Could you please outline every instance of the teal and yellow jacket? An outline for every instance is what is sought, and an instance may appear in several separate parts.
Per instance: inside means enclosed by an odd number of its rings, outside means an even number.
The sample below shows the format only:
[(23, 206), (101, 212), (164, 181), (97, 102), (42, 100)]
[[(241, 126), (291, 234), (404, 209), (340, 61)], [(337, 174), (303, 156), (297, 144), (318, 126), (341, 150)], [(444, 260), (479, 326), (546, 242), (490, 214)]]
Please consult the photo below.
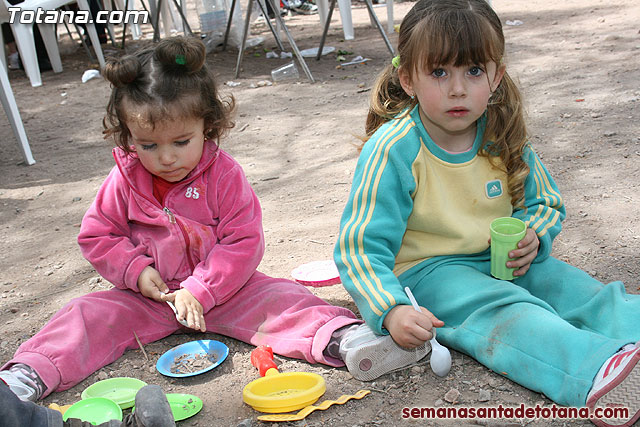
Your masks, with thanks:
[(546, 258), (551, 252), (553, 238), (560, 232), (565, 213), (563, 202), (555, 183), (538, 157), (528, 144), (523, 157), (531, 169), (525, 183), (524, 207), (513, 210), (508, 190), (506, 173), (490, 164), (488, 157), (476, 155), (482, 143), (486, 120), (483, 116), (478, 122), (476, 136), (472, 149), (466, 152), (453, 154), (442, 149), (431, 139), (422, 124), (417, 107), (407, 114), (402, 114), (380, 127), (365, 144), (358, 159), (351, 190), (341, 221), (339, 238), (333, 255), (343, 284), (356, 303), (365, 321), (379, 334), (384, 334), (382, 322), (387, 312), (397, 304), (410, 304), (397, 277), (417, 266), (436, 262), (448, 257), (475, 256), (488, 250), (489, 224), (496, 217), (511, 216), (520, 218), (538, 234), (540, 245), (537, 261)]

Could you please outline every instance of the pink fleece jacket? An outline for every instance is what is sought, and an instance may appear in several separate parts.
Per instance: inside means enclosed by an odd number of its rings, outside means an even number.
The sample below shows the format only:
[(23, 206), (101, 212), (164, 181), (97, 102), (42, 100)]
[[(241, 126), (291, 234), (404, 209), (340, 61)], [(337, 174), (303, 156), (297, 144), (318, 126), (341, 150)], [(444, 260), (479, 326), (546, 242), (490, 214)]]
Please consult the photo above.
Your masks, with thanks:
[(217, 148), (215, 143), (206, 141), (200, 162), (193, 171), (166, 194), (163, 207), (153, 196), (151, 174), (143, 167), (136, 154), (129, 155), (119, 148), (112, 150), (116, 164), (100, 188), (95, 200), (83, 218), (78, 241), (83, 255), (103, 277), (120, 289), (131, 289), (138, 292), (137, 279), (144, 268), (150, 265), (159, 271), (161, 276), (170, 289), (186, 288), (202, 305), (205, 313), (217, 305), (223, 304), (243, 286), (256, 270), (264, 253), (264, 241), (261, 210), (258, 199), (247, 180), (241, 167), (229, 154)]

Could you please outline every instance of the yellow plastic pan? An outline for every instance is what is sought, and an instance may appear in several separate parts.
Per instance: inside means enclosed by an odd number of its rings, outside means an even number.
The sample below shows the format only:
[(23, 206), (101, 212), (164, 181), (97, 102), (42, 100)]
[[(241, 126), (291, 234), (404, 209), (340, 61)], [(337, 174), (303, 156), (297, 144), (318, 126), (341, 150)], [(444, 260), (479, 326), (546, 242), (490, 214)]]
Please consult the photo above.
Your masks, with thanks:
[(319, 374), (301, 372), (279, 373), (273, 359), (273, 350), (268, 346), (260, 346), (252, 351), (251, 362), (259, 371), (262, 377), (247, 384), (243, 390), (243, 400), (255, 410), (266, 413), (279, 413), (295, 411), (315, 403), (326, 391), (325, 381)]

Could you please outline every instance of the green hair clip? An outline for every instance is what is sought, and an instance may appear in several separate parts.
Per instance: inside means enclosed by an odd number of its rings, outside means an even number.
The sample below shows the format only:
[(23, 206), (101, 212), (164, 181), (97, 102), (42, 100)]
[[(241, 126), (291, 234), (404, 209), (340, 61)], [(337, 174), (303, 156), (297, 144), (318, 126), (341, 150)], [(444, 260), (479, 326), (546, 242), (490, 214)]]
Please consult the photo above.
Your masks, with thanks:
[(184, 55), (178, 54), (177, 56), (176, 54), (175, 62), (180, 65), (184, 65), (186, 64), (186, 60)]
[(392, 65), (396, 68), (398, 68), (400, 64), (400, 56), (398, 55), (394, 57), (391, 62), (392, 62)]

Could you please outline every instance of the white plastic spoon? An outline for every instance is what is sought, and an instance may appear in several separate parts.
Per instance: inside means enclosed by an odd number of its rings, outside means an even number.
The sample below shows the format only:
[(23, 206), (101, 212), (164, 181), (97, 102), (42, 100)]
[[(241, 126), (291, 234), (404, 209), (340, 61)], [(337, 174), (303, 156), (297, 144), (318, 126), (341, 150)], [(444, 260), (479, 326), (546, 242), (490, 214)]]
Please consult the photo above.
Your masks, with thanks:
[[(430, 342), (432, 351), (431, 352), (430, 363), (432, 371), (438, 376), (443, 377), (449, 373), (451, 366), (451, 356), (448, 349), (437, 342), (436, 338), (435, 327), (433, 331), (433, 336)], [(416, 311), (421, 312), (420, 308), (411, 291), (408, 287), (404, 287), (405, 291), (413, 306)]]
[(179, 319), (177, 310), (174, 304), (170, 301), (166, 301), (167, 303), (171, 308), (174, 312), (176, 317), (176, 320), (183, 325), (187, 327), (188, 327), (188, 323), (185, 318), (185, 320), (183, 320)]

